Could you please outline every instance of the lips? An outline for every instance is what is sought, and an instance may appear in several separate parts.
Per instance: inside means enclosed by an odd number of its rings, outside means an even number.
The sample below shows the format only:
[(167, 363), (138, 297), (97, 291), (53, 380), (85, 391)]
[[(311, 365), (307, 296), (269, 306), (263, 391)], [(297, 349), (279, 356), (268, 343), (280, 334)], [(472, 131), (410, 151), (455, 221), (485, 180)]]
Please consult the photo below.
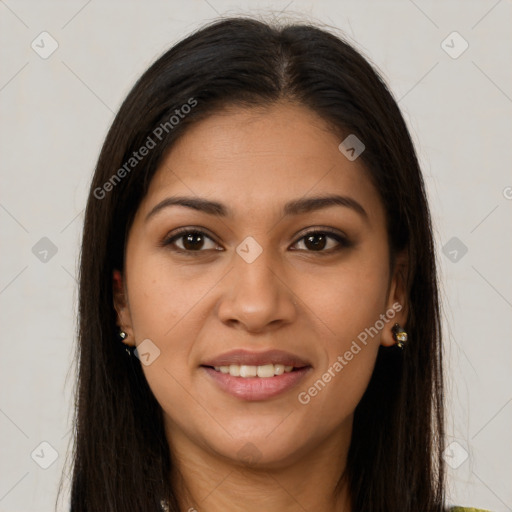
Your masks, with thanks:
[(296, 369), (311, 366), (309, 362), (297, 355), (280, 350), (269, 350), (262, 352), (257, 352), (245, 350), (233, 350), (203, 362), (201, 366), (216, 368), (217, 367), (234, 365), (243, 366), (262, 366), (271, 364), (276, 365), (290, 366)]
[(295, 354), (279, 350), (269, 350), (261, 352), (257, 352), (246, 350), (234, 350), (206, 360), (200, 367), (211, 383), (218, 389), (240, 400), (251, 401), (264, 401), (281, 395), (299, 385), (312, 370), (311, 364), (305, 359)]
[(268, 378), (252, 377), (246, 378), (233, 376), (219, 372), (208, 366), (199, 367), (204, 373), (210, 383), (214, 385), (218, 390), (239, 400), (248, 401), (265, 401), (285, 394), (298, 386), (307, 376), (312, 371), (312, 367), (303, 367), (290, 372)]

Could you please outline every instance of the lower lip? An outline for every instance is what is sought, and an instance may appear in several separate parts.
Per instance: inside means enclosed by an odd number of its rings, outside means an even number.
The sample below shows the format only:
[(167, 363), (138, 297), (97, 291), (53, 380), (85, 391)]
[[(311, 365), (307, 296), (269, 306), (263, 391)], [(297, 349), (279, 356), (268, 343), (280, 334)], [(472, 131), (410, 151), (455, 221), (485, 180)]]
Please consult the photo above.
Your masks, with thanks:
[(271, 398), (291, 389), (301, 381), (312, 367), (306, 367), (269, 378), (251, 377), (247, 378), (241, 377), (235, 377), (215, 370), (209, 367), (201, 367), (214, 381), (219, 386), (221, 390), (239, 399), (250, 401), (259, 401)]

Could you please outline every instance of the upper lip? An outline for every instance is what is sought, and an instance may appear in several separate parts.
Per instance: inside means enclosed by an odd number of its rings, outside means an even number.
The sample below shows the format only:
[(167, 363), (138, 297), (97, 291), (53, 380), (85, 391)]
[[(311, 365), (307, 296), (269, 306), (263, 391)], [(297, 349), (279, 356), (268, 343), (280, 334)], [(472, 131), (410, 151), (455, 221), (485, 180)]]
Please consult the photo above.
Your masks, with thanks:
[(280, 350), (269, 350), (261, 352), (257, 352), (241, 349), (237, 349), (222, 354), (206, 361), (202, 363), (202, 366), (228, 366), (232, 364), (254, 366), (260, 366), (268, 364), (281, 364), (285, 366), (291, 366), (299, 368), (310, 366), (309, 362), (294, 354)]

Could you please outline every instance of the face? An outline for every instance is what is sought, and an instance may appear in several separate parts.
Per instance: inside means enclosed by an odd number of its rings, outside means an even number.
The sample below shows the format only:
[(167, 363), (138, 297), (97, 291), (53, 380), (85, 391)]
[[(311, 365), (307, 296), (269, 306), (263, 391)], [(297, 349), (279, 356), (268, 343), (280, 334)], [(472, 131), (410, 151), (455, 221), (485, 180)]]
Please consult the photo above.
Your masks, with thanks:
[[(326, 440), (350, 439), (353, 413), (368, 384), (380, 345), (393, 345), (391, 326), (405, 321), (404, 297), (398, 270), (406, 263), (399, 257), (395, 271), (390, 272), (385, 215), (382, 203), (360, 159), (350, 161), (337, 149), (341, 141), (314, 113), (302, 106), (281, 103), (261, 110), (228, 109), (192, 126), (167, 154), (137, 212), (127, 240), (124, 272), (114, 274), (115, 302), (120, 327), (128, 333), (127, 342), (139, 346), (145, 376), (164, 413), (170, 447), (178, 453), (186, 446), (227, 461), (247, 460), (270, 467), (293, 463), (326, 445)], [(172, 205), (177, 198), (191, 198)]]

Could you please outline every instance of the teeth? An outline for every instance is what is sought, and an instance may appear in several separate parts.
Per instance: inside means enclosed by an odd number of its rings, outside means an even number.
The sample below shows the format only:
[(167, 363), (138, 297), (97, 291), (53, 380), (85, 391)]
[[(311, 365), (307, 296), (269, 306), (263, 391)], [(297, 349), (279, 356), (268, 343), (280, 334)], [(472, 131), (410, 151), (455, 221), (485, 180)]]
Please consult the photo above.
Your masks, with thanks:
[(267, 364), (269, 365), (258, 366), (257, 369), (257, 376), (260, 377), (264, 378), (273, 377), (275, 372), (274, 365), (272, 364)]
[(239, 367), (239, 371), (240, 377), (248, 378), (251, 377), (255, 377), (257, 376), (257, 372), (260, 367), (243, 365)]
[[(285, 370), (285, 367), (286, 366), (277, 364), (272, 366), (274, 366), (274, 375), (279, 375), (283, 374)], [(286, 368), (290, 368), (288, 365)], [(293, 368), (292, 366), (291, 368)], [(291, 371), (290, 369), (289, 371)]]
[(214, 369), (219, 372), (233, 376), (246, 378), (253, 377), (268, 378), (277, 375), (281, 375), (286, 372), (287, 374), (293, 370), (293, 366), (286, 366), (279, 364), (268, 364), (259, 366), (241, 365), (232, 364), (228, 366), (215, 366)]

